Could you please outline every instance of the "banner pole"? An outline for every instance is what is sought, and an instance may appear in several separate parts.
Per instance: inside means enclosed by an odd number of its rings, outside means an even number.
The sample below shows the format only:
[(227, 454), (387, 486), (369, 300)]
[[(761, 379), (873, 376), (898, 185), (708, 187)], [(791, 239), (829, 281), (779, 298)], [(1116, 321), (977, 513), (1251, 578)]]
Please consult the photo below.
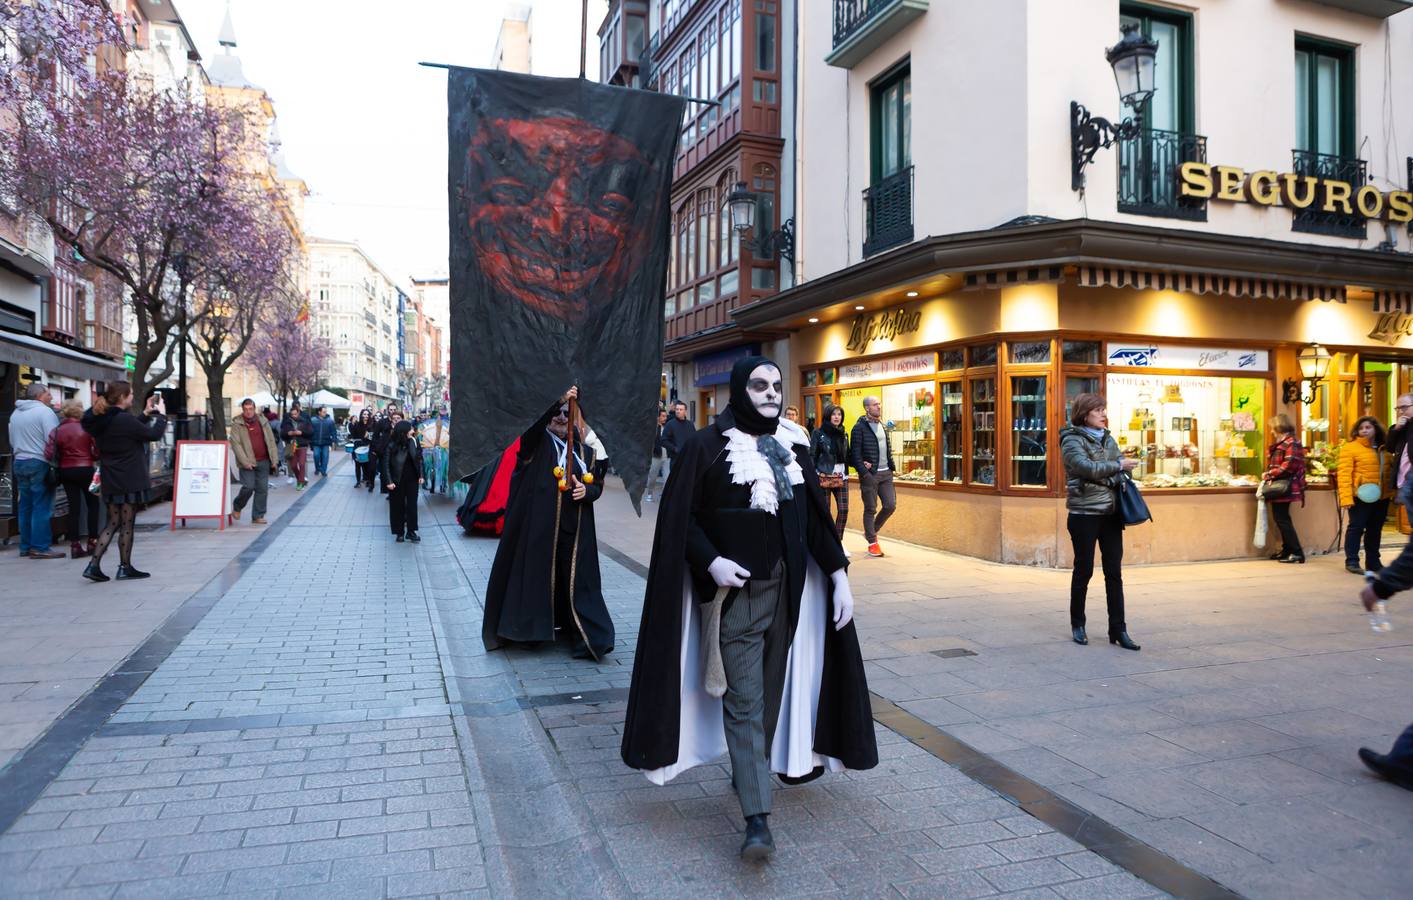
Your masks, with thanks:
[(581, 9), (581, 50), (579, 68), (579, 79), (585, 79), (586, 67), (587, 41), (587, 28), (588, 0), (582, 0)]

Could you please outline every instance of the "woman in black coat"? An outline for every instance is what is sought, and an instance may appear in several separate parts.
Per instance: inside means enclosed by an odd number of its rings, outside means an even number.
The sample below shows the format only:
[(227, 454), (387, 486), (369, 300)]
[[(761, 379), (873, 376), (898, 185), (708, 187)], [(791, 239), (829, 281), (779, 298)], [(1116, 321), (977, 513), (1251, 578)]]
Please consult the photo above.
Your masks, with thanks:
[(369, 448), (367, 462), (355, 463), (356, 479), (355, 488), (366, 484), (371, 492), (377, 464), (371, 450), (371, 443), (374, 427), (372, 411), (364, 407), (357, 420), (349, 425), (349, 437), (354, 442), (355, 453), (360, 446)]
[[(816, 470), (826, 494), (833, 497), (836, 507), (835, 527), (837, 536), (842, 540), (848, 514), (848, 491), (846, 479), (847, 437), (843, 428), (844, 412), (841, 407), (831, 405), (825, 408), (820, 425), (812, 433), (811, 452)], [(832, 486), (837, 481), (838, 486)]]
[(120, 562), (116, 577), (120, 580), (150, 577), (148, 573), (135, 569), (130, 563), (137, 506), (147, 502), (150, 483), (146, 445), (161, 440), (166, 433), (166, 423), (160, 395), (149, 397), (142, 416), (134, 416), (130, 411), (134, 399), (131, 386), (125, 382), (112, 382), (82, 418), (82, 427), (94, 437), (99, 451), (101, 495), (107, 505), (107, 521), (83, 576), (97, 583), (111, 580), (101, 571), (100, 562), (116, 533), (119, 540)]
[(394, 427), (379, 457), (383, 482), (388, 492), (390, 527), (398, 542), (406, 541), (421, 542), (418, 533), (417, 504), (422, 477), (422, 451), (417, 438), (412, 435), (412, 422), (399, 421)]

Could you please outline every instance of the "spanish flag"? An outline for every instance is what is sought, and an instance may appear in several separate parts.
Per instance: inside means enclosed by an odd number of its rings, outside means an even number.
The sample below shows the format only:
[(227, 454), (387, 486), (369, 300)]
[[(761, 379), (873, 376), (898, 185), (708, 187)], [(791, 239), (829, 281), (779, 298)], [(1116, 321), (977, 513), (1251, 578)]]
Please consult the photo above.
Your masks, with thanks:
[(301, 305), (300, 310), (295, 321), (297, 325), (308, 321), (310, 317), (310, 311), (308, 299), (306, 298)]

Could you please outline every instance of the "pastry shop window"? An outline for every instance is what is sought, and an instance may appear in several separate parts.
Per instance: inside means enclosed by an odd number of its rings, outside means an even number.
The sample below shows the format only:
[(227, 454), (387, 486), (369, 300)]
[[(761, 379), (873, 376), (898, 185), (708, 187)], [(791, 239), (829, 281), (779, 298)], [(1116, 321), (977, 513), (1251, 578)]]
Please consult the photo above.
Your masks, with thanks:
[(1109, 374), (1105, 380), (1109, 427), (1124, 455), (1141, 461), (1133, 475), (1147, 488), (1203, 488), (1257, 485), (1264, 467), (1266, 444), (1265, 427), (1268, 379), (1199, 375), (1191, 376), (1128, 374)]
[(1048, 438), (1047, 399), (1048, 377), (1041, 375), (1029, 376), (1014, 376), (1010, 378), (1011, 435), (1010, 458), (1011, 462), (1010, 485), (1018, 487), (1045, 487), (1047, 483)]
[(940, 382), (938, 411), (941, 451), (939, 481), (945, 483), (960, 484), (963, 479), (965, 426), (964, 411), (964, 383), (960, 380)]
[(972, 484), (991, 486), (996, 485), (997, 417), (996, 381), (994, 377), (978, 377), (970, 379), (972, 447), (971, 472), (968, 481)]
[(936, 383), (930, 379), (926, 381), (869, 387), (847, 388), (839, 392), (840, 404), (845, 409), (847, 429), (851, 429), (863, 412), (864, 397), (875, 396), (881, 399), (883, 421), (888, 430), (895, 471), (894, 480), (932, 484), (935, 479), (935, 435)]

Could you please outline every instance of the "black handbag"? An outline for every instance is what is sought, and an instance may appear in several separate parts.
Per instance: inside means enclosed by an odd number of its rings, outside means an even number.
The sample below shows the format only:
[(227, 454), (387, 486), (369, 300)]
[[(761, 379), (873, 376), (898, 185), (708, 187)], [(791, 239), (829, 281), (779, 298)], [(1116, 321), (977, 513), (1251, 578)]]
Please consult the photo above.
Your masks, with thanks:
[(1138, 525), (1152, 520), (1152, 516), (1139, 488), (1133, 481), (1131, 476), (1125, 473), (1122, 478), (1118, 491), (1118, 504), (1119, 512), (1125, 525)]
[(1289, 495), (1292, 489), (1292, 480), (1288, 478), (1275, 479), (1264, 482), (1261, 492), (1264, 499), (1269, 500), (1283, 498)]

